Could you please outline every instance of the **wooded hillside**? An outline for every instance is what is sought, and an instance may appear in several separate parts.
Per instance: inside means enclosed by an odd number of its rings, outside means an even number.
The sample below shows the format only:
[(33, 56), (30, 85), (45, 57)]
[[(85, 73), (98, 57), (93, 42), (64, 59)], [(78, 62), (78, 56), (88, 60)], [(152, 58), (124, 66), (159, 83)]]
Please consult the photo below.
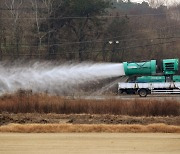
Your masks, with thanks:
[(0, 0), (0, 60), (15, 60), (20, 58), (32, 60), (33, 59), (41, 59), (54, 60), (69, 61), (73, 60), (78, 61), (84, 61), (88, 60), (97, 61), (117, 62), (150, 59), (175, 58), (180, 58), (180, 5), (176, 5), (169, 7), (163, 6), (162, 4), (152, 8), (148, 3), (144, 2), (141, 4), (120, 1), (88, 0)]

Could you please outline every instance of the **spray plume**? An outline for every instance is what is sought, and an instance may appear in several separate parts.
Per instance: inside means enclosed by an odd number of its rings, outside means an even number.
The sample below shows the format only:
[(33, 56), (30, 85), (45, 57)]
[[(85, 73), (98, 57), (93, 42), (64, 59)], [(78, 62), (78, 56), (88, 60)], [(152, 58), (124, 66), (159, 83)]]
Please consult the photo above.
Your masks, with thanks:
[(66, 64), (56, 65), (48, 62), (37, 62), (20, 66), (22, 65), (7, 65), (1, 62), (0, 65), (0, 93), (12, 93), (20, 89), (28, 90), (30, 89), (34, 92), (44, 92), (55, 93), (62, 94), (60, 93), (71, 91), (76, 88), (80, 85), (99, 80), (108, 78), (122, 76), (126, 73), (124, 73), (123, 65), (119, 63), (120, 64), (112, 63), (78, 63), (80, 64), (75, 63), (71, 64), (67, 63)]

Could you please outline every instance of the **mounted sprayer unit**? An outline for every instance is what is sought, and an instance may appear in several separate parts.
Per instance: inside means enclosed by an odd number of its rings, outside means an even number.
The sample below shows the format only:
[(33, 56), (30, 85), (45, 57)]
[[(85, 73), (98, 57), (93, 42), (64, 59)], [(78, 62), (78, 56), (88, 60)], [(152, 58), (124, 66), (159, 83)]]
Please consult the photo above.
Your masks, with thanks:
[[(165, 78), (166, 81), (170, 81), (173, 80), (174, 75), (178, 73), (179, 63), (179, 59), (165, 59), (164, 61), (163, 59), (161, 63), (158, 67), (156, 60), (145, 61), (139, 62), (125, 62), (123, 63), (124, 67), (125, 75), (128, 76), (141, 76), (143, 75), (144, 80), (145, 80), (147, 76), (147, 80), (151, 78), (157, 79), (157, 80), (161, 78)], [(178, 77), (180, 81), (180, 77), (175, 76), (176, 80), (177, 80)], [(140, 77), (136, 78), (139, 79)]]
[(136, 92), (141, 96), (145, 96), (149, 93), (180, 93), (180, 75), (178, 75), (179, 63), (179, 59), (163, 59), (159, 65), (156, 60), (145, 61), (137, 62), (125, 62), (123, 63), (125, 75), (129, 77), (128, 83), (120, 83), (119, 82), (118, 91), (129, 93), (136, 93)]

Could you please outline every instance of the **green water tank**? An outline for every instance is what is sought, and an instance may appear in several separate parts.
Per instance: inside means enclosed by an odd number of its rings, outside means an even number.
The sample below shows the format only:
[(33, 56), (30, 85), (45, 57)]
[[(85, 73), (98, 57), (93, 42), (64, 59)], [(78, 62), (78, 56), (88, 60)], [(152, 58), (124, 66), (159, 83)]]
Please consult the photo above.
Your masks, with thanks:
[(148, 83), (161, 82), (165, 82), (165, 76), (144, 76), (140, 77), (137, 77), (136, 82), (141, 83)]
[(128, 76), (135, 75), (155, 75), (156, 73), (156, 60), (151, 60), (151, 61), (135, 62), (125, 62), (123, 63), (124, 67), (125, 74)]
[(180, 76), (178, 75), (174, 75), (173, 77), (173, 81), (176, 82), (180, 82)]
[(179, 65), (179, 59), (167, 59), (163, 60), (163, 69), (164, 75), (173, 75), (177, 73)]

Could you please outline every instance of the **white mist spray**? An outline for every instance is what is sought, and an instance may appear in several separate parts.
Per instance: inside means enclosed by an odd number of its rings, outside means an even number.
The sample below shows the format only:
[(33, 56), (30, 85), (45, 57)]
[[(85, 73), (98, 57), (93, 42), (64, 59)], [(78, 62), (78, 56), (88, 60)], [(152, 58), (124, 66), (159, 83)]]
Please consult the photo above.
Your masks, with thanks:
[(30, 65), (20, 66), (9, 66), (0, 64), (0, 93), (11, 93), (16, 91), (19, 89), (30, 89), (34, 92), (41, 92), (58, 93), (69, 92), (79, 85), (86, 84), (90, 82), (108, 78), (122, 76), (125, 74), (124, 71), (123, 64), (107, 63), (89, 63), (71, 64), (55, 65), (48, 63), (40, 62), (42, 63), (34, 63)]

